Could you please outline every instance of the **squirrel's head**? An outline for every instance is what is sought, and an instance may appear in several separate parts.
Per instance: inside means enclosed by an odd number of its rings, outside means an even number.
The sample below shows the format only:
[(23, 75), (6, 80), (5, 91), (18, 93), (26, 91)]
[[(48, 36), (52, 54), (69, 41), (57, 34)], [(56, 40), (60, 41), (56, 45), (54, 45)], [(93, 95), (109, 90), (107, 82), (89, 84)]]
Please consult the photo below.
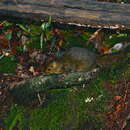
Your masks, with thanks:
[(47, 64), (44, 72), (47, 74), (50, 74), (55, 73), (56, 74), (64, 72), (63, 71), (63, 67), (62, 63), (61, 63), (58, 61), (54, 61), (50, 62), (49, 64)]

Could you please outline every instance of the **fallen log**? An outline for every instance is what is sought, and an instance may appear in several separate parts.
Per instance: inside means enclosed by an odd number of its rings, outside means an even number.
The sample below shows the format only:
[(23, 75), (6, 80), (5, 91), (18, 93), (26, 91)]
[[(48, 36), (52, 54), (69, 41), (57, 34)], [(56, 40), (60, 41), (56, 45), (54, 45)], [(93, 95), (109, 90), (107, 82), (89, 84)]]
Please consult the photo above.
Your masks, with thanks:
[(89, 72), (73, 72), (66, 74), (59, 74), (43, 75), (30, 79), (22, 81), (18, 83), (12, 85), (9, 89), (10, 94), (18, 100), (22, 100), (26, 99), (30, 97), (33, 97), (36, 93), (43, 92), (50, 89), (61, 89), (70, 87), (79, 86), (87, 83), (91, 80), (94, 79), (99, 71), (99, 69), (95, 69)]
[(110, 2), (98, 2), (90, 0), (28, 0), (3, 0), (0, 4), (0, 15), (2, 16), (22, 18), (28, 18), (34, 20), (48, 20), (48, 17), (51, 16), (53, 20), (53, 21), (61, 23), (70, 24), (74, 24), (78, 25), (100, 27), (109, 28), (113, 27), (114, 28), (120, 28), (118, 27), (129, 28), (130, 26), (130, 4), (108, 3)]

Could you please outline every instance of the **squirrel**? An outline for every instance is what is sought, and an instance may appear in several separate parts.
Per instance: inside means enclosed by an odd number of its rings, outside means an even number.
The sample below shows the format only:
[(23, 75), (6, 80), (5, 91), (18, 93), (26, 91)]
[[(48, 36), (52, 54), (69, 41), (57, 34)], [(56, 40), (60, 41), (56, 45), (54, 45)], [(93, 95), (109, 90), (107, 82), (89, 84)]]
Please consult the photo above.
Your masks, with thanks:
[(106, 67), (110, 65), (115, 64), (122, 60), (125, 56), (126, 57), (127, 52), (130, 52), (130, 45), (127, 45), (129, 46), (123, 49), (118, 52), (114, 53), (101, 55), (97, 55), (93, 52), (92, 52), (85, 48), (77, 47), (73, 47), (69, 49), (60, 57), (53, 60), (49, 63), (46, 66), (44, 70), (44, 71), (46, 74), (50, 74), (54, 73), (56, 74), (60, 73), (73, 72), (77, 71), (78, 72), (82, 72), (91, 70), (95, 68), (96, 68), (96, 66)]

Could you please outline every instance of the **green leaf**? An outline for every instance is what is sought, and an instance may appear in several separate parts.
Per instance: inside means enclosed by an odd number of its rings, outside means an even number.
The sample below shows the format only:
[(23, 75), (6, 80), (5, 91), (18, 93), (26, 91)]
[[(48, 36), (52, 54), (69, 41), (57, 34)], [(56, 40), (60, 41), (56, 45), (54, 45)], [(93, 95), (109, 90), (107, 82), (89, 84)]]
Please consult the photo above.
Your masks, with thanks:
[(9, 32), (5, 35), (8, 40), (11, 40), (12, 38), (12, 32)]
[(115, 45), (117, 43), (125, 41), (125, 39), (129, 36), (125, 33), (122, 33), (118, 34), (113, 34), (108, 38), (104, 41), (104, 42), (109, 44), (110, 46), (111, 47)]
[(29, 25), (29, 29), (30, 27), (31, 34), (36, 35), (40, 35), (41, 31), (42, 31), (41, 27), (34, 25), (30, 24), (32, 25)]
[(42, 32), (40, 38), (40, 48), (43, 49), (43, 40), (44, 42), (43, 36), (44, 36)]
[(13, 24), (7, 21), (3, 21), (4, 25), (4, 27), (8, 27), (12, 25), (13, 25)]
[(42, 23), (41, 27), (43, 31), (46, 31), (51, 25), (51, 17), (49, 17), (49, 21), (47, 22)]
[(20, 38), (22, 34), (21, 32), (17, 32), (17, 34), (16, 34), (18, 38)]
[(16, 24), (17, 26), (27, 33), (30, 33), (30, 28), (23, 26), (25, 25), (20, 24)]

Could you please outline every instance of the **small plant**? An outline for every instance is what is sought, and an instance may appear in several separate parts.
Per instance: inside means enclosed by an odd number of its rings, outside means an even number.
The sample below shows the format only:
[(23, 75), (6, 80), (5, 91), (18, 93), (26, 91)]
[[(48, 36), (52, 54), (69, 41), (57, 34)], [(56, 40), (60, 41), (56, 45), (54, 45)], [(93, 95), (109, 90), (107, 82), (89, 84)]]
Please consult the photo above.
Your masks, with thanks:
[(24, 31), (22, 32), (25, 33), (25, 34), (29, 39), (26, 44), (28, 46), (32, 46), (33, 48), (37, 48), (41, 49), (45, 48), (45, 44), (48, 43), (46, 42), (50, 40), (50, 32), (49, 28), (51, 27), (51, 17), (50, 17), (48, 22), (41, 23), (43, 24), (40, 26), (40, 27), (36, 25), (29, 25), (15, 24)]

